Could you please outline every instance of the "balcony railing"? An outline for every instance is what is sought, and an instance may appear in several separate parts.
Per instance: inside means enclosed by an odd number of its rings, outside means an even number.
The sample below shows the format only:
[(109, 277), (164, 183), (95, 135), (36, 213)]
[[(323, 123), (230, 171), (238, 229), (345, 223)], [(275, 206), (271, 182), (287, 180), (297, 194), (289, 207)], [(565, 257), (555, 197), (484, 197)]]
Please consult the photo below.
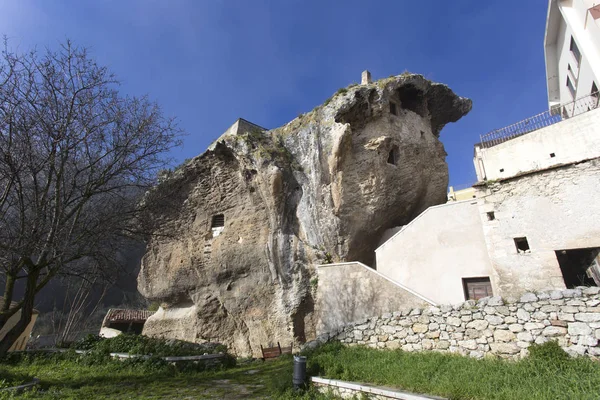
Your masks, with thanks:
[(568, 103), (554, 106), (549, 110), (506, 127), (494, 130), (481, 136), (481, 147), (488, 148), (512, 139), (551, 125), (595, 109), (599, 107), (599, 93), (594, 93)]

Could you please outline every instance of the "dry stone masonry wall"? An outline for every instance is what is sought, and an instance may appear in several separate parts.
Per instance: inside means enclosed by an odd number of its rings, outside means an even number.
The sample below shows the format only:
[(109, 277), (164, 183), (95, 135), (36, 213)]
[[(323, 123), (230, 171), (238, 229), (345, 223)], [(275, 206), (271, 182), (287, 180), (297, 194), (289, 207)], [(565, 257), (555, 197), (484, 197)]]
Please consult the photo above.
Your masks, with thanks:
[(598, 342), (600, 338), (600, 287), (580, 287), (575, 289), (523, 294), (515, 303), (505, 303), (501, 297), (489, 297), (477, 301), (470, 300), (454, 306), (431, 307), (384, 315), (347, 326), (338, 331), (320, 337), (319, 341), (338, 340), (348, 345), (365, 345), (376, 348), (400, 349), (407, 351), (431, 350), (456, 353), (478, 358), (490, 355), (517, 359), (528, 355), (527, 348), (534, 343), (540, 344), (554, 339), (571, 355), (597, 357), (600, 353)]

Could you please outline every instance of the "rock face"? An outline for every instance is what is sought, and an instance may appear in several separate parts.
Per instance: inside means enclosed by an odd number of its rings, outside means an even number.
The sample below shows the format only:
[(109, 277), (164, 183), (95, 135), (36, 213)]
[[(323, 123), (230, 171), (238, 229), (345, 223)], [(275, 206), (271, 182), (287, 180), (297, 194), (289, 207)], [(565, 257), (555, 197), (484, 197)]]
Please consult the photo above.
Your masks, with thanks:
[(260, 354), (260, 345), (296, 343), (312, 339), (314, 335), (313, 306), (314, 266), (321, 263), (356, 260), (371, 264), (374, 250), (384, 230), (408, 223), (427, 207), (445, 202), (448, 177), (444, 148), (438, 135), (446, 123), (456, 121), (470, 110), (472, 101), (457, 96), (445, 85), (429, 82), (419, 75), (405, 74), (372, 83), (343, 89), (323, 105), (277, 129), (267, 131), (240, 119), (204, 153), (188, 162), (162, 181), (147, 197), (156, 231), (148, 245), (138, 279), (139, 290), (146, 298), (161, 302), (161, 308), (145, 325), (144, 334), (194, 341), (221, 341), (239, 355)]

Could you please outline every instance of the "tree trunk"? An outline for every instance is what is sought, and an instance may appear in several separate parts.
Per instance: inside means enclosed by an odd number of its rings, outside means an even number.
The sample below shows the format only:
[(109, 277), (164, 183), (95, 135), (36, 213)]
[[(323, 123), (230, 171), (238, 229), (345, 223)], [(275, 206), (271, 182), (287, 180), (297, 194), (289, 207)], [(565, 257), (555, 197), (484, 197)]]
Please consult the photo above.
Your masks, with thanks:
[(4, 357), (10, 348), (24, 331), (30, 322), (33, 311), (34, 301), (36, 290), (37, 279), (39, 275), (39, 271), (35, 270), (30, 272), (27, 278), (27, 282), (20, 317), (18, 321), (6, 334), (0, 341), (0, 358)]
[[(4, 313), (9, 310), (13, 295), (16, 278), (13, 274), (6, 273), (6, 279), (4, 292), (2, 300), (2, 303), (0, 307), (0, 313)], [(10, 317), (0, 314), (0, 329), (2, 329), (7, 321)]]

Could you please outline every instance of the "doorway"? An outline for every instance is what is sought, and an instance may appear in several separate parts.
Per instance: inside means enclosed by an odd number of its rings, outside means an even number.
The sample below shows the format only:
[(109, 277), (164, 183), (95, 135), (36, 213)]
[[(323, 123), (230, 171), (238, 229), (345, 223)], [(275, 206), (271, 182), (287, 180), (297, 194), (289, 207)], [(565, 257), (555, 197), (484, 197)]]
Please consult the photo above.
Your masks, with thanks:
[(568, 249), (555, 251), (558, 260), (565, 284), (567, 288), (574, 288), (578, 286), (600, 286), (600, 248), (583, 248), (579, 249)]

